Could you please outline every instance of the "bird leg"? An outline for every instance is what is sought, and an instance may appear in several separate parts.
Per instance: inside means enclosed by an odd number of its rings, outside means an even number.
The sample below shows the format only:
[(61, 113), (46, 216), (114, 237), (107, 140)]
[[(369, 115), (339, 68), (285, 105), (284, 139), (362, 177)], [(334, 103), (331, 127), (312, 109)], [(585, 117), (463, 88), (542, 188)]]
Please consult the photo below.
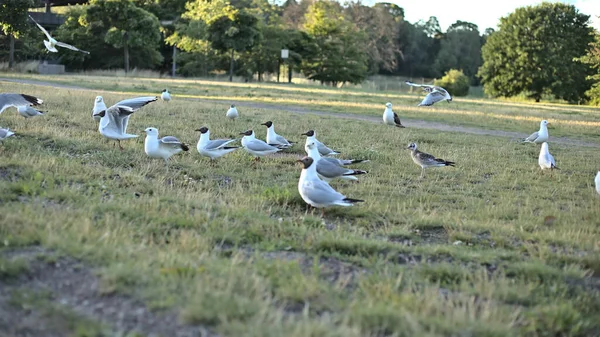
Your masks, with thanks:
[(255, 157), (255, 159), (254, 160), (258, 162), (259, 160), (260, 162), (260, 157)]
[(420, 179), (423, 179), (425, 175), (425, 171), (423, 167), (422, 170), (421, 174)]
[(122, 152), (124, 149), (121, 144), (120, 141), (121, 140), (116, 141), (118, 142), (119, 148)]
[(325, 208), (322, 208), (321, 214), (321, 218), (324, 218), (325, 214)]

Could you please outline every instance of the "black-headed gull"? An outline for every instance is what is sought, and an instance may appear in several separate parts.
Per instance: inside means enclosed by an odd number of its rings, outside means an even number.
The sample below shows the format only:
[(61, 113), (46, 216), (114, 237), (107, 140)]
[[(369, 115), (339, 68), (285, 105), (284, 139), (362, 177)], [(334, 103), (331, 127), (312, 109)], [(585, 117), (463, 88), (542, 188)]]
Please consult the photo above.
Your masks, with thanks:
[(242, 145), (246, 151), (254, 156), (257, 161), (259, 158), (282, 150), (278, 148), (273, 146), (272, 146), (261, 140), (255, 138), (254, 130), (248, 130), (239, 134), (244, 136), (241, 141)]
[(145, 129), (146, 136), (144, 146), (145, 153), (152, 158), (159, 158), (164, 159), (168, 169), (168, 159), (172, 156), (182, 151), (188, 151), (189, 147), (180, 141), (176, 137), (170, 136), (166, 136), (162, 138), (158, 139), (159, 133), (157, 128), (150, 127)]
[(164, 89), (161, 93), (161, 99), (164, 101), (169, 102), (171, 100), (171, 96), (167, 89)]
[(271, 120), (261, 124), (266, 126), (267, 130), (266, 143), (272, 146), (279, 147), (277, 148), (285, 149), (291, 147), (293, 144), (283, 137), (277, 134), (274, 129), (274, 125)]
[(360, 175), (368, 173), (367, 171), (348, 169), (339, 165), (338, 158), (322, 157), (319, 152), (314, 141), (306, 145), (307, 155), (312, 158), (315, 163), (317, 172), (322, 179), (328, 182), (336, 178), (348, 180), (358, 181), (357, 175)]
[(313, 142), (317, 145), (319, 152), (322, 156), (333, 155), (339, 154), (340, 152), (333, 150), (322, 143), (316, 139), (316, 133), (314, 130), (310, 130), (306, 132), (301, 135), (306, 135), (307, 137), (305, 144), (305, 151), (307, 152), (309, 151), (307, 147), (307, 145)]
[(398, 116), (392, 109), (392, 103), (388, 102), (387, 104), (386, 102), (386, 107), (383, 114), (383, 120), (385, 124), (395, 126), (400, 128), (404, 128), (406, 127), (402, 125), (400, 120)]
[(316, 165), (311, 157), (305, 157), (297, 161), (303, 164), (303, 166), (298, 185), (299, 192), (303, 200), (308, 204), (316, 208), (322, 208), (322, 216), (324, 216), (325, 207), (338, 206), (342, 206), (347, 207), (359, 202), (363, 202), (363, 200), (348, 198), (335, 190), (326, 182), (320, 179), (317, 173)]
[(554, 158), (549, 152), (548, 144), (547, 142), (543, 142), (541, 146), (540, 153), (538, 159), (538, 163), (541, 169), (543, 170), (548, 169), (552, 170), (555, 169), (559, 169), (556, 165), (556, 163)]
[(445, 100), (449, 103), (452, 101), (452, 97), (444, 88), (437, 86), (421, 84), (417, 84), (409, 81), (405, 81), (405, 83), (411, 86), (424, 88), (422, 89), (428, 93), (426, 96), (418, 106), (430, 106), (438, 102)]
[(239, 117), (239, 114), (237, 109), (235, 105), (233, 104), (232, 104), (226, 113), (226, 117), (232, 120), (234, 120)]
[(194, 130), (201, 132), (200, 138), (197, 144), (197, 150), (200, 155), (208, 157), (212, 160), (216, 159), (225, 155), (239, 148), (240, 147), (234, 146), (227, 146), (238, 139), (220, 139), (210, 140), (210, 130), (206, 127), (202, 127), (199, 129)]
[(91, 54), (87, 51), (81, 50), (71, 45), (64, 43), (60, 42), (56, 40), (38, 23), (30, 16), (29, 17), (39, 28), (46, 36), (48, 39), (48, 41), (44, 40), (44, 44), (49, 52), (59, 52), (56, 48), (56, 46), (88, 54)]
[(537, 144), (542, 143), (548, 141), (549, 137), (548, 126), (549, 124), (547, 120), (542, 120), (540, 123), (540, 127), (538, 131), (533, 133), (528, 137), (522, 140), (524, 141), (522, 142), (537, 143)]
[(407, 149), (411, 150), (411, 156), (413, 161), (422, 168), (421, 177), (424, 177), (425, 169), (427, 168), (434, 167), (455, 166), (455, 163), (453, 162), (438, 158), (426, 153), (422, 152), (417, 149), (417, 143), (412, 143), (407, 146)]
[(36, 106), (42, 104), (43, 100), (36, 97), (24, 94), (8, 93), (0, 93), (0, 114), (5, 110), (10, 107), (31, 106)]

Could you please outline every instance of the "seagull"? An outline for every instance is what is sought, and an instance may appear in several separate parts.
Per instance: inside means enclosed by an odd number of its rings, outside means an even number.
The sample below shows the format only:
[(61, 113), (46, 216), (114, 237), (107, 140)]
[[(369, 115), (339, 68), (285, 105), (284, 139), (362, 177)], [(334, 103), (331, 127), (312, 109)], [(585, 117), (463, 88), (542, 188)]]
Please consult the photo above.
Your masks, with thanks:
[(547, 142), (543, 142), (541, 148), (540, 153), (538, 159), (538, 163), (540, 167), (542, 170), (547, 169), (553, 170), (554, 169), (559, 169), (556, 165), (556, 163), (554, 157), (549, 153), (548, 144)]
[(305, 144), (305, 151), (308, 153), (307, 145), (314, 141), (316, 145), (317, 145), (319, 153), (323, 156), (340, 154), (339, 153), (339, 152), (333, 150), (326, 146), (322, 143), (316, 139), (316, 134), (314, 130), (310, 130), (306, 132), (301, 135), (306, 135), (307, 137)]
[(101, 117), (99, 125), (99, 132), (105, 137), (116, 141), (119, 145), (120, 150), (124, 150), (119, 141), (138, 137), (138, 135), (127, 134), (127, 128), (130, 115), (144, 106), (157, 100), (157, 97), (153, 96), (146, 97), (140, 97), (121, 101), (107, 109), (94, 114), (94, 118)]
[(270, 145), (263, 141), (255, 138), (254, 130), (248, 130), (239, 134), (244, 136), (242, 139), (241, 143), (245, 150), (251, 154), (254, 155), (256, 160), (259, 160), (259, 156), (260, 157), (280, 151), (281, 149)]
[(0, 93), (0, 114), (5, 110), (10, 107), (31, 106), (36, 106), (42, 104), (44, 100), (28, 95), (24, 94), (6, 93)]
[(402, 125), (400, 120), (398, 116), (392, 109), (392, 103), (388, 102), (387, 104), (386, 102), (386, 108), (383, 114), (383, 119), (384, 123), (388, 125), (392, 125), (400, 128), (404, 128), (406, 127)]
[(316, 170), (318, 174), (324, 181), (329, 182), (336, 178), (358, 181), (357, 175), (369, 173), (366, 171), (349, 169), (339, 165), (338, 159), (326, 157), (321, 157), (321, 156), (314, 141), (306, 145), (307, 150), (307, 155), (312, 158), (316, 165)]
[(226, 117), (230, 119), (234, 120), (239, 117), (239, 114), (237, 109), (233, 103), (228, 110), (226, 114)]
[(326, 182), (319, 179), (317, 171), (316, 165), (311, 157), (305, 157), (297, 161), (303, 163), (303, 169), (301, 173), (298, 185), (299, 192), (303, 200), (308, 204), (316, 208), (322, 208), (322, 218), (324, 215), (324, 208), (332, 206), (342, 206), (347, 207), (359, 202), (365, 202), (363, 200), (348, 198), (335, 190)]
[[(107, 109), (107, 107), (104, 101), (102, 96), (97, 96), (94, 102), (94, 106), (92, 112), (92, 117), (93, 117), (95, 121), (99, 122), (101, 118), (99, 115), (95, 115)], [(123, 101), (116, 104), (118, 105), (123, 102)]]
[(30, 106), (26, 105), (24, 106), (19, 106), (17, 109), (19, 114), (24, 117), (27, 118), (44, 115), (45, 112), (40, 111)]
[(150, 127), (145, 129), (146, 134), (144, 150), (147, 155), (152, 158), (160, 158), (164, 159), (168, 169), (168, 159), (172, 156), (182, 151), (188, 151), (189, 147), (185, 144), (179, 141), (176, 137), (170, 136), (166, 136), (162, 138), (158, 138), (159, 133), (157, 128)]
[(4, 140), (5, 139), (14, 135), (14, 132), (10, 131), (8, 128), (4, 129), (5, 128), (0, 128), (0, 141)]
[(283, 137), (277, 134), (274, 129), (274, 126), (271, 120), (261, 124), (261, 125), (265, 125), (268, 128), (267, 131), (266, 141), (268, 145), (274, 146), (281, 149), (285, 149), (290, 147), (294, 144), (287, 140)]
[(412, 143), (408, 145), (407, 149), (411, 150), (411, 156), (414, 162), (422, 168), (421, 178), (424, 178), (425, 169), (431, 167), (455, 166), (454, 162), (444, 160), (444, 159), (437, 158), (429, 154), (417, 150), (417, 143)]
[(201, 132), (200, 138), (197, 144), (197, 150), (200, 155), (208, 157), (212, 160), (211, 161), (235, 150), (240, 147), (234, 146), (227, 146), (238, 139), (220, 139), (210, 140), (210, 130), (206, 127), (202, 127), (199, 129), (194, 130)]
[(598, 194), (600, 194), (600, 170), (598, 170), (598, 172), (595, 178), (595, 187)]
[(445, 89), (438, 86), (427, 85), (423, 84), (424, 85), (417, 84), (409, 81), (405, 81), (405, 83), (411, 86), (420, 87), (424, 89), (424, 91), (429, 92), (426, 96), (418, 106), (430, 106), (438, 102), (445, 100), (449, 103), (452, 101), (452, 97)]
[(59, 52), (56, 48), (56, 46), (69, 49), (87, 54), (91, 54), (87, 51), (81, 50), (71, 45), (57, 41), (38, 23), (29, 15), (29, 17), (39, 28), (46, 36), (48, 39), (48, 41), (44, 40), (44, 43), (48, 51), (53, 52)]
[(167, 89), (164, 89), (161, 94), (161, 99), (164, 101), (169, 102), (171, 100), (171, 96)]
[(549, 139), (549, 135), (547, 127), (550, 124), (546, 121), (548, 120), (543, 120), (540, 122), (540, 126), (539, 131), (533, 133), (528, 137), (522, 140), (522, 142), (535, 143), (539, 144), (545, 142)]

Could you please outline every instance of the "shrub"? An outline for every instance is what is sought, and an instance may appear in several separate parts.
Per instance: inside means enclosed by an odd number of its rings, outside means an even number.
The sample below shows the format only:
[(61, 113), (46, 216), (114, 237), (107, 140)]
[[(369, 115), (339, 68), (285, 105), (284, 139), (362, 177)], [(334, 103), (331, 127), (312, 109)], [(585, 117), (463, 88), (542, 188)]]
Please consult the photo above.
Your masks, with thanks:
[(452, 96), (465, 96), (468, 94), (470, 86), (469, 79), (463, 72), (459, 70), (451, 69), (439, 80), (435, 80), (434, 85), (442, 87), (448, 91)]

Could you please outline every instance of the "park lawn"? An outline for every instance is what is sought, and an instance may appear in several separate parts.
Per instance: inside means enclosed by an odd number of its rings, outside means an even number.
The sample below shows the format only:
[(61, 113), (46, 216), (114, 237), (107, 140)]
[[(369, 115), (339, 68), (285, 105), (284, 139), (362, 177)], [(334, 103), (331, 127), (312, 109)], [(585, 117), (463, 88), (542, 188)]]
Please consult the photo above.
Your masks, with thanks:
[(46, 76), (40, 75), (6, 74), (2, 77), (23, 78), (86, 88), (147, 95), (160, 93), (164, 88), (168, 88), (174, 98), (221, 100), (227, 103), (239, 103), (248, 102), (266, 104), (274, 106), (292, 106), (321, 111), (346, 113), (381, 117), (386, 102), (391, 102), (402, 120), (422, 120), (457, 125), (505, 131), (513, 131), (529, 134), (537, 130), (542, 119), (548, 120), (551, 124), (550, 135), (588, 141), (600, 141), (600, 120), (597, 115), (597, 107), (544, 103), (526, 103), (484, 99), (466, 98), (455, 97), (452, 103), (441, 102), (431, 107), (416, 107), (424, 95), (416, 88), (413, 94), (393, 92), (380, 92), (351, 89), (324, 88), (302, 85), (269, 84), (255, 83), (250, 84), (200, 80), (172, 79), (146, 79), (118, 77), (72, 75), (64, 76)]
[[(0, 236), (4, 251), (35, 245), (82, 260), (98, 272), (104, 293), (134, 295), (154, 310), (176, 310), (182, 322), (202, 325), (224, 336), (542, 336), (590, 336), (600, 331), (600, 199), (593, 189), (593, 178), (599, 166), (597, 149), (549, 144), (561, 170), (542, 173), (537, 165), (538, 145), (520, 144), (506, 138), (389, 127), (381, 124), (247, 108), (234, 123), (225, 119), (223, 104), (177, 100), (149, 104), (131, 117), (128, 131), (142, 137), (123, 142), (123, 153), (101, 137), (90, 114), (95, 92), (0, 83), (0, 92), (25, 92), (45, 99), (46, 116), (25, 120), (13, 108), (0, 115), (0, 126), (13, 128), (18, 135), (0, 143)], [(351, 208), (329, 208), (324, 219), (308, 211), (296, 189), (301, 167), (294, 161), (303, 156), (304, 131), (316, 129), (318, 139), (342, 153), (341, 158), (366, 158), (372, 161), (355, 167), (369, 171), (358, 184), (333, 181), (332, 186), (348, 196), (366, 201)], [(278, 133), (300, 143), (290, 151), (255, 162), (241, 149), (213, 163), (196, 153), (197, 127), (209, 126), (213, 138), (237, 137), (240, 132), (252, 127), (263, 140), (267, 130), (259, 124), (272, 119)], [(167, 173), (163, 161), (147, 158), (143, 151), (143, 129), (151, 126), (192, 145), (189, 153), (175, 156)], [(421, 150), (458, 163), (455, 168), (430, 169), (423, 180), (405, 147), (415, 141)], [(108, 104), (131, 96), (103, 93)], [(136, 80), (140, 84), (156, 91), (146, 80)], [(584, 121), (588, 114), (571, 116)]]

